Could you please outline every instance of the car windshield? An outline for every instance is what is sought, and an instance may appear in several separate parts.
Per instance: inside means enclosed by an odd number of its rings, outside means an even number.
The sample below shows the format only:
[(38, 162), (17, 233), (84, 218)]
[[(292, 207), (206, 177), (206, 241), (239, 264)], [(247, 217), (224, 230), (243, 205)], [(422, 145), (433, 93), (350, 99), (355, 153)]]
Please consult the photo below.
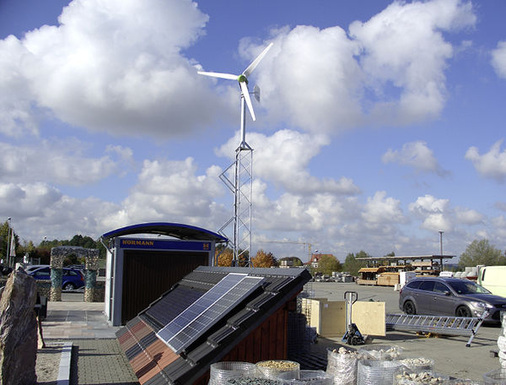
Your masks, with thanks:
[(490, 294), (492, 293), (483, 287), (471, 281), (461, 280), (462, 281), (458, 281), (448, 282), (451, 287), (459, 294), (464, 294), (462, 295), (471, 294)]

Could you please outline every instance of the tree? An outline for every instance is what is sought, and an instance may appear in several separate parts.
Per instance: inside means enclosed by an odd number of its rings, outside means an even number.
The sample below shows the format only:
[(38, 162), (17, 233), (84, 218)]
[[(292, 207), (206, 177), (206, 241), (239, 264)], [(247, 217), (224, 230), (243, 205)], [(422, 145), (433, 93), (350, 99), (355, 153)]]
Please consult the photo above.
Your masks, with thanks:
[(349, 253), (346, 257), (345, 261), (343, 265), (343, 270), (350, 273), (351, 275), (356, 276), (358, 275), (358, 271), (367, 264), (365, 262), (360, 260), (360, 258), (365, 258), (370, 256), (364, 251), (361, 251), (356, 254), (352, 253)]
[(502, 251), (491, 245), (487, 239), (483, 239), (481, 240), (475, 240), (467, 246), (466, 250), (460, 255), (459, 268), (463, 269), (466, 267), (481, 265), (506, 265), (506, 257), (502, 255)]
[(318, 267), (314, 269), (314, 273), (320, 273), (326, 275), (330, 275), (336, 271), (341, 271), (341, 264), (335, 256), (331, 254), (322, 254), (319, 258), (318, 263)]
[(217, 247), (215, 253), (215, 258), (217, 257), (216, 265), (219, 266), (229, 267), (232, 265), (233, 255), (233, 250), (230, 248), (223, 246), (221, 247)]
[(277, 261), (273, 254), (271, 252), (267, 253), (264, 250), (260, 249), (257, 253), (254, 258), (251, 259), (252, 266), (256, 268), (266, 268), (273, 267), (277, 266)]
[(241, 267), (248, 267), (249, 265), (249, 252), (248, 250), (244, 251), (240, 249), (239, 248), (238, 262), (238, 266)]

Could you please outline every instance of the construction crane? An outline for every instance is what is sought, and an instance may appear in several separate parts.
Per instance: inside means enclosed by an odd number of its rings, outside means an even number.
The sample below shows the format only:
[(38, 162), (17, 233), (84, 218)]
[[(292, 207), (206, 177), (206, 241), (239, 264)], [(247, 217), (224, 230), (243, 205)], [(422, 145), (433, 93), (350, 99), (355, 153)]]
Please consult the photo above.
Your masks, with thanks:
[(290, 241), (285, 241), (276, 240), (272, 241), (264, 241), (256, 242), (261, 244), (264, 243), (269, 243), (288, 244), (296, 244), (307, 246), (308, 250), (308, 262), (312, 261), (311, 260), (312, 254), (312, 244), (308, 242)]

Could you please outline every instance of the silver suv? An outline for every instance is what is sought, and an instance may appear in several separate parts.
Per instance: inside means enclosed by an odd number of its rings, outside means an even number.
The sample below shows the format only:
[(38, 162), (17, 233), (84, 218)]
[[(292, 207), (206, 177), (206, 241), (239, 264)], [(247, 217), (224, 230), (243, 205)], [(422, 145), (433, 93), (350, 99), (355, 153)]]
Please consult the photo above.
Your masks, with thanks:
[(488, 313), (485, 319), (487, 321), (500, 321), (500, 310), (506, 311), (506, 298), (498, 296), (492, 294), (486, 289), (472, 281), (466, 279), (434, 277), (419, 277), (411, 280), (401, 289), (399, 299), (399, 308), (407, 314), (444, 315), (464, 317), (480, 317), (486, 309)]

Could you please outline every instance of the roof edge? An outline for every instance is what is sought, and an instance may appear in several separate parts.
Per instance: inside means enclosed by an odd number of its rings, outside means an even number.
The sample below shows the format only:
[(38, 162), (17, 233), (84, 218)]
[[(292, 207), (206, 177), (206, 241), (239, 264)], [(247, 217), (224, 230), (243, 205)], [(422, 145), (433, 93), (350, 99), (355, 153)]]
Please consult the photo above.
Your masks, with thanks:
[(125, 235), (144, 234), (152, 234), (169, 236), (184, 240), (198, 240), (213, 241), (217, 243), (224, 243), (229, 242), (227, 238), (217, 233), (199, 227), (177, 223), (161, 222), (153, 222), (149, 223), (144, 223), (127, 226), (113, 230), (103, 234), (101, 238), (105, 240)]

